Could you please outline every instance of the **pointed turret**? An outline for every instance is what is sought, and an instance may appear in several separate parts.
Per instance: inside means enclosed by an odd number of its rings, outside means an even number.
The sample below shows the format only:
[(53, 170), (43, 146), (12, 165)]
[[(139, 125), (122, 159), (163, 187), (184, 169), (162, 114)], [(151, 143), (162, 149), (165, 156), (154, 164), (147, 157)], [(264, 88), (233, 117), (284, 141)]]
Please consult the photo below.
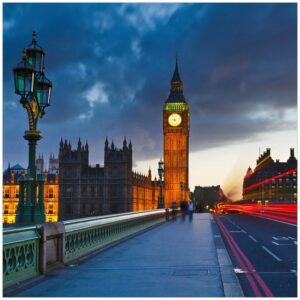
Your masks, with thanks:
[(182, 82), (180, 78), (178, 64), (178, 60), (176, 55), (176, 61), (175, 68), (172, 79), (171, 80), (171, 84), (170, 93), (166, 101), (167, 102), (176, 102), (174, 103), (182, 102), (186, 102), (185, 98), (183, 94), (183, 87)]
[(38, 173), (42, 173), (44, 170), (44, 165), (43, 154), (39, 153), (39, 155), (37, 159), (36, 160), (36, 169)]
[(77, 150), (80, 151), (81, 149), (82, 144), (81, 141), (80, 137), (79, 137)]
[(246, 173), (244, 177), (245, 178), (246, 178), (253, 174), (253, 172), (250, 166), (248, 167), (250, 168), (248, 168)]
[(86, 151), (90, 150), (89, 149), (89, 146), (87, 141), (86, 139), (85, 150)]
[(288, 160), (289, 163), (293, 162), (297, 162), (297, 161), (296, 157), (295, 159), (294, 148), (290, 148), (290, 156)]
[(124, 137), (123, 144), (123, 149), (126, 148), (127, 148), (127, 144), (126, 137)]
[(171, 84), (175, 82), (181, 82), (181, 81), (178, 69), (178, 58), (176, 54), (176, 61), (175, 68), (171, 82)]
[(61, 138), (59, 150), (59, 159), (61, 159), (63, 155), (63, 139)]
[(115, 149), (113, 140), (112, 139), (111, 148), (113, 151)]
[(129, 146), (129, 150), (132, 150), (132, 145), (131, 140), (130, 138)]
[(247, 170), (246, 176), (247, 175), (249, 175), (253, 173), (253, 172), (250, 166), (249, 167)]
[(106, 136), (105, 144), (105, 148), (108, 148), (109, 142), (108, 143), (108, 138)]

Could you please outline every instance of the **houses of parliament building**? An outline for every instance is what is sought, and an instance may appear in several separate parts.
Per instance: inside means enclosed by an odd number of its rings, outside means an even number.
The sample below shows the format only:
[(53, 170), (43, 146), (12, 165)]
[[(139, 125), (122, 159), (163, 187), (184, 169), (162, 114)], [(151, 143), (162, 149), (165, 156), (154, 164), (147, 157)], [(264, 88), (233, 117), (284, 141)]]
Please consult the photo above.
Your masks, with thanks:
[[(58, 158), (50, 157), (49, 168), (45, 173), (43, 157), (39, 157), (36, 162), (37, 171), (45, 176), (45, 188), (44, 192), (46, 221), (64, 220), (108, 214), (154, 209), (158, 208), (159, 182), (156, 178), (152, 178), (151, 169), (144, 175), (132, 171), (132, 164), (133, 148), (132, 143), (124, 138), (122, 148), (117, 148), (112, 141), (110, 144), (107, 138), (104, 144), (104, 165), (89, 166), (89, 146), (87, 142), (83, 145), (80, 138), (74, 148), (66, 141), (60, 140)], [(189, 197), (189, 179), (188, 175), (189, 149), (189, 138), (190, 116), (188, 104), (183, 94), (183, 88), (178, 69), (178, 65), (176, 60), (175, 70), (171, 82), (170, 92), (163, 106), (163, 135), (164, 175), (163, 190), (165, 207), (169, 207), (173, 201), (179, 204), (180, 201)], [(18, 166), (14, 168), (9, 168), (4, 172), (3, 183), (3, 223), (14, 223), (18, 200), (18, 178), (27, 171), (23, 168)]]
[(116, 148), (113, 142), (109, 145), (107, 138), (104, 147), (104, 166), (97, 165), (93, 167), (89, 166), (89, 147), (87, 142), (83, 147), (80, 140), (78, 141), (77, 148), (73, 149), (69, 143), (61, 141), (59, 151), (60, 176), (59, 193), (59, 219), (63, 220), (68, 219), (107, 214), (153, 209), (157, 208), (159, 189), (159, 184), (157, 180), (152, 180), (150, 169), (147, 175), (138, 174), (132, 171), (132, 144), (124, 139), (122, 149)]
[[(43, 167), (44, 163), (43, 158), (39, 157), (36, 161), (37, 169), (37, 173), (43, 173), (45, 178), (44, 200), (45, 204), (46, 222), (64, 220), (108, 214), (154, 209), (158, 207), (159, 183), (156, 179), (152, 180), (152, 175), (150, 169), (147, 175), (143, 175), (132, 171), (132, 144), (124, 139), (122, 149), (117, 149), (113, 142), (109, 145), (108, 140), (105, 141), (104, 152), (104, 167), (97, 164), (93, 167), (89, 165), (89, 147), (87, 142), (83, 147), (79, 138), (76, 149), (72, 149), (71, 143), (66, 141), (60, 141), (59, 152), (59, 158), (54, 160), (58, 162), (59, 168), (53, 167), (52, 161), (55, 159), (50, 157), (48, 170), (44, 171)], [(3, 223), (15, 223), (15, 216), (18, 203), (19, 190), (18, 179), (21, 176), (26, 174), (26, 170), (19, 165), (8, 167), (3, 174)]]

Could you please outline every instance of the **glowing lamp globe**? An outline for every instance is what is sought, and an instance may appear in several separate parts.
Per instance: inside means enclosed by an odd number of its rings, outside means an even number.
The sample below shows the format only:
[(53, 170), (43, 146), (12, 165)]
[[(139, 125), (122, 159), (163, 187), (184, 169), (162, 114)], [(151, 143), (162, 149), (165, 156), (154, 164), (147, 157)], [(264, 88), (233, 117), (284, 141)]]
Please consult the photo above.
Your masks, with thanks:
[(31, 95), (34, 91), (35, 75), (35, 71), (31, 64), (30, 64), (27, 59), (26, 52), (24, 49), (23, 54), (23, 58), (22, 60), (13, 70), (14, 75), (15, 93), (19, 95), (23, 98), (25, 98)]

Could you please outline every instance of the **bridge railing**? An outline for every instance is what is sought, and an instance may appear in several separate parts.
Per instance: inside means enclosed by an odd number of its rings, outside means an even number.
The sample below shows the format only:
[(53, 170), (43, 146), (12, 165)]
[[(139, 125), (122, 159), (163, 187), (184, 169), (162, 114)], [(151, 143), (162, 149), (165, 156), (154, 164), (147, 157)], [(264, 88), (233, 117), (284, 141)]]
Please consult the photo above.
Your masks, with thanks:
[(94, 251), (108, 246), (119, 241), (162, 222), (166, 221), (167, 210), (161, 209), (156, 210), (109, 215), (65, 221), (61, 222), (47, 223), (35, 226), (7, 229), (3, 231), (3, 284), (4, 288), (11, 286), (30, 278), (46, 272), (55, 266), (67, 264), (84, 256)]
[(35, 276), (39, 274), (39, 247), (40, 235), (35, 225), (30, 227), (24, 227), (16, 229), (11, 229), (3, 230), (3, 286), (5, 287), (30, 278)]
[(112, 215), (107, 217), (90, 218), (83, 220), (67, 221), (63, 222), (65, 228), (64, 239), (64, 250), (63, 248), (64, 256), (64, 263), (67, 263), (97, 249), (104, 247), (114, 242), (129, 236), (142, 230), (166, 220), (165, 219), (165, 210), (161, 209), (160, 210), (148, 211), (140, 213), (132, 213), (116, 215)]

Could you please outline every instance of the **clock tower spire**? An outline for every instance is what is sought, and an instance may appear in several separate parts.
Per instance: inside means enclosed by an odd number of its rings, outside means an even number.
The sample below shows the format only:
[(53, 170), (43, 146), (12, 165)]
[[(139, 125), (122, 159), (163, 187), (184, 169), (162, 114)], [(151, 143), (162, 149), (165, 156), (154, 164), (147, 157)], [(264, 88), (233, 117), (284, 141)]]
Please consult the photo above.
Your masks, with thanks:
[(178, 61), (176, 56), (176, 61), (175, 68), (171, 82), (170, 92), (169, 95), (164, 103), (163, 111), (164, 155), (164, 198), (166, 207), (170, 206), (171, 202), (176, 201), (179, 205), (181, 200), (189, 200), (189, 142), (190, 116), (188, 104), (183, 93), (183, 85), (179, 74)]
[(185, 98), (183, 94), (183, 86), (182, 82), (180, 78), (178, 64), (178, 60), (176, 56), (176, 61), (175, 68), (172, 79), (171, 80), (171, 86), (169, 95), (166, 101), (167, 102), (186, 102)]

